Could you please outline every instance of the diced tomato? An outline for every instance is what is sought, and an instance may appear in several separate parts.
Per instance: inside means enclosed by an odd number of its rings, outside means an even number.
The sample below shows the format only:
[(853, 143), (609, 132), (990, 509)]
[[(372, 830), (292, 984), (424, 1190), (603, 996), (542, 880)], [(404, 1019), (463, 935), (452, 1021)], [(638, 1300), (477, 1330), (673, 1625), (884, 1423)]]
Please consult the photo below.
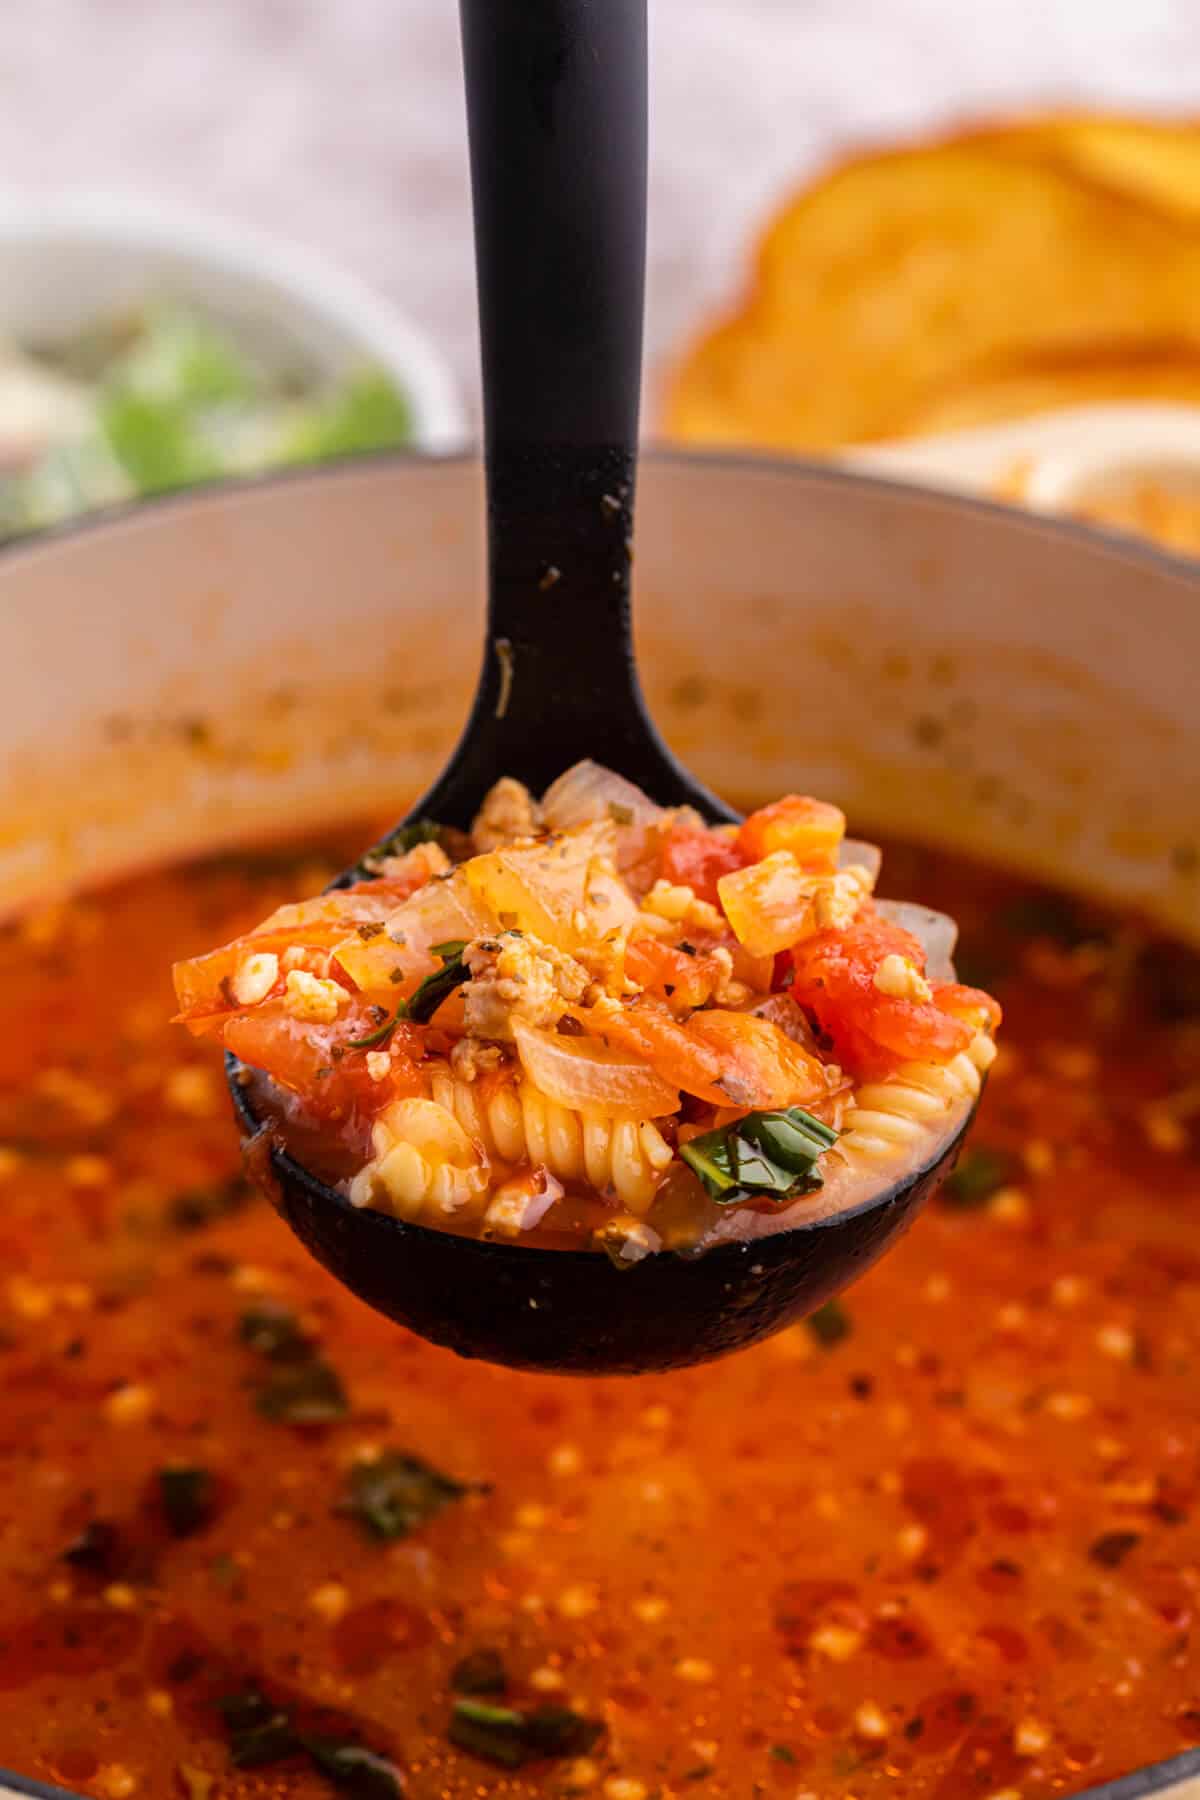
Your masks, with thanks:
[(612, 1015), (579, 1008), (578, 1016), (589, 1032), (644, 1059), (665, 1082), (715, 1106), (766, 1110), (804, 1103), (828, 1092), (820, 1063), (771, 1022), (747, 1014), (717, 1009), (698, 1011), (684, 1024), (673, 1018), (664, 1004), (645, 997)]
[(311, 950), (329, 950), (344, 937), (344, 926), (313, 924), (299, 931), (293, 926), (262, 929), (200, 956), (175, 964), (173, 974), (180, 1011), (177, 1017), (195, 1036), (219, 1030), (222, 1022), (239, 1010), (229, 987), (246, 957), (266, 952), (280, 957), (293, 946)]
[[(420, 859), (398, 873), (279, 907), (255, 930), (209, 953), (175, 964), (174, 975), (180, 1020), (196, 1035), (215, 1031), (237, 1008), (228, 987), (246, 956), (261, 953), (281, 955), (292, 948), (315, 952), (331, 951), (356, 928), (369, 932), (381, 926), (394, 910), (429, 880), (428, 865)], [(292, 963), (316, 973), (327, 973), (307, 960)], [(333, 969), (335, 980), (341, 971)]]
[(345, 1009), (335, 1022), (325, 1025), (299, 1020), (290, 1014), (279, 997), (237, 1014), (226, 1021), (222, 1035), (225, 1047), (248, 1064), (264, 1071), (282, 1086), (302, 1095), (312, 1115), (329, 1120), (344, 1119), (356, 1110), (369, 1117), (394, 1098), (426, 1091), (418, 1066), (425, 1046), (421, 1028), (404, 1022), (397, 1025), (386, 1045), (391, 1055), (391, 1068), (385, 1081), (374, 1081), (368, 1071), (365, 1049), (351, 1049), (351, 1041), (369, 1036), (377, 1027), (375, 1009), (360, 1003)]
[(627, 976), (646, 990), (669, 1001), (673, 1009), (689, 1011), (709, 1000), (729, 967), (728, 962), (721, 963), (707, 951), (697, 950), (691, 954), (661, 940), (647, 937), (631, 939), (625, 952), (625, 971)]
[(649, 1064), (668, 1084), (715, 1105), (727, 1105), (730, 1097), (720, 1085), (722, 1066), (720, 1055), (673, 1018), (665, 1004), (645, 997), (616, 1012), (598, 1012), (589, 1008), (576, 1009), (576, 1015), (588, 1032), (615, 1047), (629, 1050)]
[(998, 1002), (984, 991), (960, 984), (934, 981), (932, 985), (934, 992), (934, 1003), (944, 1012), (966, 1021), (975, 1030), (985, 1030), (994, 1033), (1001, 1022), (1002, 1012)]
[(874, 976), (885, 956), (899, 954), (924, 973), (925, 955), (921, 943), (910, 933), (868, 911), (845, 930), (821, 932), (801, 942), (791, 951), (794, 970), (793, 997), (814, 1015), (821, 1030), (831, 1039), (837, 1059), (854, 1075), (868, 1078), (888, 1073), (906, 1061), (946, 1062), (966, 1048), (977, 1029), (999, 1022), (999, 1009), (989, 996), (956, 984), (938, 984), (928, 1002), (891, 997), (876, 988)]
[(690, 886), (698, 897), (718, 905), (717, 883), (720, 877), (744, 866), (747, 860), (734, 837), (715, 830), (676, 825), (666, 835), (662, 849), (661, 876), (673, 884)]
[(805, 796), (789, 795), (750, 814), (739, 829), (737, 843), (746, 861), (756, 862), (779, 850), (790, 851), (806, 870), (820, 872), (836, 868), (838, 850), (845, 833), (846, 817), (837, 807)]
[(721, 1063), (720, 1085), (728, 1102), (755, 1110), (774, 1110), (806, 1104), (828, 1093), (822, 1064), (769, 1020), (734, 1011), (713, 1009), (698, 1012), (688, 1021), (687, 1032), (718, 1053)]

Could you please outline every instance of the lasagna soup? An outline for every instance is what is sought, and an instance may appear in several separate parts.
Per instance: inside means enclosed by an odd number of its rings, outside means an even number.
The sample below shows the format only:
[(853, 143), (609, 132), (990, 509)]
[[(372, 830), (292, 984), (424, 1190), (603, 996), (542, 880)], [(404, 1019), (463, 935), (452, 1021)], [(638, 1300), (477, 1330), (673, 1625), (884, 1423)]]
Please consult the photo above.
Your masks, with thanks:
[(311, 1800), (340, 1793), (425, 1800), (580, 1795), (600, 1800), (1044, 1800), (1200, 1744), (1200, 1164), (1200, 966), (1141, 925), (945, 856), (889, 846), (892, 886), (960, 920), (959, 979), (996, 992), (1006, 1023), (968, 1151), (910, 1236), (844, 1298), (743, 1356), (661, 1377), (562, 1380), (463, 1362), (374, 1316), (309, 1260), (240, 1169), (218, 1043), (175, 1027), (167, 966), (243, 936), (276, 907), (321, 894), (355, 838), (164, 870), (24, 917), (0, 936), (0, 1369), (0, 1763), (101, 1800)]

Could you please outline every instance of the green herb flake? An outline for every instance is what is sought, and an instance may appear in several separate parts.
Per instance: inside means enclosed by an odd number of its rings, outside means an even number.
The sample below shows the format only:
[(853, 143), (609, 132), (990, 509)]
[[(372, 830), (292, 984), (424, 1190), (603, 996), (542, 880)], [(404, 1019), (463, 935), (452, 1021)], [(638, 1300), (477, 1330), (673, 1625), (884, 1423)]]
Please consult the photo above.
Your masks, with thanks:
[(942, 1184), (940, 1198), (945, 1205), (961, 1210), (971, 1210), (982, 1207), (999, 1190), (1013, 1181), (1020, 1172), (1020, 1165), (1012, 1153), (979, 1145), (972, 1145), (964, 1151), (957, 1166)]
[(278, 1362), (294, 1362), (308, 1359), (313, 1353), (312, 1341), (304, 1331), (295, 1312), (282, 1304), (268, 1300), (260, 1302), (244, 1311), (238, 1320), (238, 1335), (241, 1342), (256, 1354), (268, 1360)]
[(302, 1747), (287, 1712), (277, 1707), (257, 1688), (250, 1688), (241, 1693), (221, 1699), (216, 1703), (226, 1729), (231, 1760), (237, 1769), (249, 1769), (265, 1767), (296, 1755)]
[(1113, 1568), (1119, 1566), (1130, 1552), (1136, 1548), (1141, 1541), (1141, 1533), (1117, 1530), (1103, 1534), (1091, 1543), (1087, 1552), (1089, 1559), (1104, 1567)]
[(388, 1542), (404, 1538), (472, 1491), (486, 1491), (473, 1484), (461, 1483), (406, 1452), (392, 1450), (373, 1460), (362, 1460), (353, 1464), (347, 1475), (344, 1495), (335, 1510), (356, 1520), (372, 1536)]
[(442, 826), (428, 819), (419, 819), (399, 827), (371, 849), (360, 865), (367, 873), (377, 873), (383, 860), (404, 855), (419, 845), (438, 842), (443, 830)]
[(348, 1417), (349, 1403), (342, 1381), (331, 1365), (318, 1358), (294, 1367), (285, 1368), (259, 1389), (256, 1398), (257, 1409), (265, 1417), (275, 1422), (301, 1426), (333, 1423)]
[(463, 1750), (504, 1767), (515, 1768), (531, 1761), (588, 1755), (604, 1734), (605, 1726), (566, 1708), (546, 1707), (527, 1712), (460, 1697), (455, 1703), (448, 1734), (451, 1742)]
[(225, 1182), (184, 1190), (172, 1196), (168, 1204), (167, 1215), (170, 1224), (181, 1231), (197, 1230), (229, 1216), (242, 1208), (248, 1200), (251, 1190), (249, 1183), (239, 1175)]
[(787, 1765), (795, 1765), (797, 1761), (795, 1753), (790, 1747), (784, 1744), (773, 1744), (769, 1750), (769, 1755), (772, 1760)]
[(608, 802), (608, 813), (611, 820), (620, 827), (628, 827), (634, 823), (634, 813), (632, 808), (628, 805), (616, 802)]
[(852, 1330), (851, 1318), (844, 1306), (838, 1300), (829, 1300), (804, 1321), (812, 1335), (822, 1347), (831, 1348), (849, 1336)]
[(317, 1769), (340, 1791), (353, 1796), (355, 1800), (403, 1800), (405, 1789), (399, 1770), (387, 1758), (360, 1745), (336, 1740), (319, 1739), (306, 1736), (302, 1740), (303, 1748)]
[(346, 1047), (350, 1049), (367, 1050), (381, 1045), (390, 1038), (401, 1018), (406, 1015), (408, 1009), (401, 1002), (394, 1016), (389, 1016), (373, 1031), (361, 1038), (347, 1040)]
[(159, 1496), (163, 1514), (172, 1535), (181, 1538), (192, 1535), (209, 1523), (213, 1515), (215, 1504), (215, 1483), (210, 1470), (198, 1465), (175, 1465), (161, 1468), (158, 1473)]
[(62, 1561), (93, 1574), (111, 1576), (123, 1558), (120, 1534), (111, 1522), (97, 1519), (88, 1522), (78, 1534), (61, 1552)]
[(721, 1205), (733, 1205), (752, 1197), (767, 1197), (783, 1202), (819, 1187), (822, 1179), (817, 1166), (820, 1157), (837, 1141), (837, 1132), (799, 1107), (784, 1111), (750, 1113), (732, 1125), (702, 1135), (681, 1146), (679, 1154), (699, 1178), (711, 1198)]
[(508, 1679), (503, 1659), (497, 1650), (484, 1647), (470, 1653), (455, 1664), (450, 1675), (450, 1686), (454, 1692), (464, 1695), (496, 1694), (506, 1692)]
[(428, 1023), (451, 993), (470, 979), (470, 973), (462, 959), (462, 952), (466, 947), (465, 941), (453, 941), (434, 948), (436, 953), (444, 957), (442, 969), (424, 979), (407, 1002), (407, 1017), (419, 1023)]

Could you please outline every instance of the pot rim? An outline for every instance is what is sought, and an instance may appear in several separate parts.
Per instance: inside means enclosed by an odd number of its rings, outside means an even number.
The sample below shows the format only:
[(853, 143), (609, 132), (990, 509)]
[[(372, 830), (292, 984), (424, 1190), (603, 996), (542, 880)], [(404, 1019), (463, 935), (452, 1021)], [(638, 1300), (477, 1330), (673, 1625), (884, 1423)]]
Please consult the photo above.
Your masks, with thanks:
[[(1021, 534), (1068, 541), (1200, 586), (1200, 558), (1174, 552), (1120, 530), (1063, 516), (1046, 516), (1009, 503), (847, 467), (818, 456), (783, 456), (739, 447), (728, 451), (682, 447), (669, 443), (649, 443), (643, 448), (642, 463), (655, 468), (692, 470), (711, 469), (727, 474), (763, 475), (885, 495), (951, 512), (980, 515)], [(164, 516), (185, 508), (214, 506), (242, 496), (307, 484), (349, 480), (363, 472), (473, 470), (482, 466), (478, 447), (440, 452), (411, 448), (358, 452), (318, 465), (304, 465), (225, 477), (187, 488), (118, 503), (14, 536), (0, 544), (0, 570), (23, 557), (127, 525), (138, 517)]]

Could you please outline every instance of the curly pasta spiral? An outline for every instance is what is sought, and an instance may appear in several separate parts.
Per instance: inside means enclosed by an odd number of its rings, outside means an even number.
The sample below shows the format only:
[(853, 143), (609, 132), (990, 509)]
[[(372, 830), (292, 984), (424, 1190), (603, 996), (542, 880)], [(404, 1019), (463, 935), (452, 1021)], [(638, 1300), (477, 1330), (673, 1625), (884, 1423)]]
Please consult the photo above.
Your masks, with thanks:
[(979, 1031), (966, 1050), (945, 1064), (907, 1063), (893, 1075), (858, 1089), (845, 1113), (836, 1151), (848, 1161), (875, 1163), (890, 1160), (914, 1146), (957, 1105), (978, 1098), (983, 1076), (995, 1058), (996, 1048), (991, 1038)]
[(652, 1122), (591, 1118), (548, 1099), (526, 1077), (493, 1088), (485, 1100), (478, 1084), (457, 1078), (448, 1070), (434, 1072), (431, 1084), (432, 1097), (454, 1116), (465, 1132), (491, 1156), (509, 1164), (529, 1163), (544, 1166), (560, 1181), (584, 1182), (598, 1193), (613, 1192), (625, 1208), (641, 1216), (649, 1207), (661, 1176), (674, 1154)]
[(483, 1209), (494, 1190), (493, 1163), (507, 1165), (495, 1179), (524, 1163), (543, 1167), (559, 1181), (585, 1183), (598, 1193), (614, 1195), (627, 1212), (641, 1217), (648, 1209), (673, 1152), (652, 1122), (590, 1118), (551, 1101), (525, 1078), (488, 1088), (459, 1078), (444, 1066), (431, 1074), (429, 1099), (402, 1100), (385, 1109), (373, 1128), (374, 1157), (352, 1181), (349, 1195), (355, 1205), (385, 1204), (403, 1218), (416, 1221), (424, 1212), (469, 1216)]

